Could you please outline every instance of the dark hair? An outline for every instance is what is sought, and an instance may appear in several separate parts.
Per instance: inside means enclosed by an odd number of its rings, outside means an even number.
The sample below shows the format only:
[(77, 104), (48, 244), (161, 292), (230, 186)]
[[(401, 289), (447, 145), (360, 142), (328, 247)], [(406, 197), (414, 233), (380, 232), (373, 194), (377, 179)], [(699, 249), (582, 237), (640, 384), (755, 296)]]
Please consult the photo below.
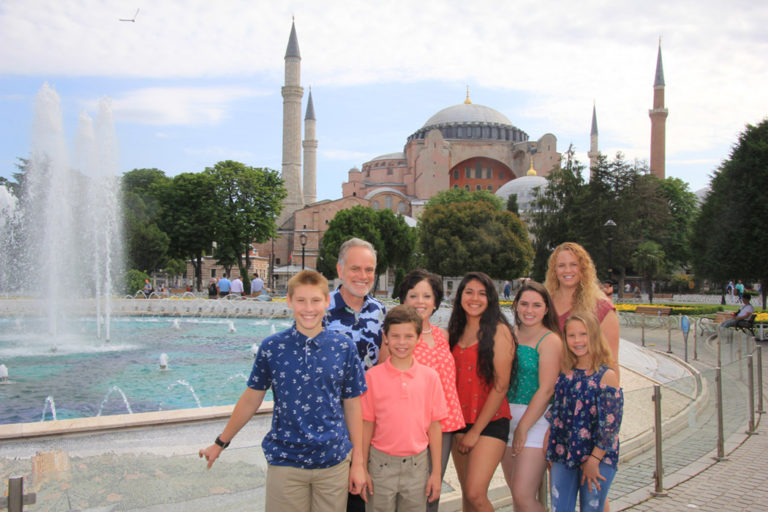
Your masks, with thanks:
[[(488, 385), (492, 386), (495, 380), (494, 355), (494, 338), (499, 324), (504, 324), (512, 333), (512, 329), (507, 319), (501, 311), (497, 292), (493, 282), (489, 276), (481, 272), (469, 272), (464, 277), (457, 288), (454, 300), (453, 308), (448, 327), (449, 339), (449, 345), (451, 349), (457, 344), (465, 329), (467, 321), (466, 314), (461, 305), (461, 299), (465, 288), (470, 281), (477, 280), (485, 287), (487, 300), (487, 307), (481, 316), (478, 337), (478, 356), (477, 373)], [(516, 348), (517, 341), (513, 333), (513, 340)], [(514, 363), (511, 377), (514, 377), (515, 369)]]
[(389, 328), (394, 325), (410, 323), (415, 327), (416, 331), (417, 337), (421, 335), (422, 327), (422, 318), (413, 306), (403, 305), (398, 305), (393, 308), (387, 313), (383, 322), (382, 329), (386, 336), (389, 332)]
[(742, 296), (744, 298), (742, 299), (746, 299), (749, 302), (751, 299), (751, 294), (747, 292), (744, 292)]
[(546, 328), (560, 336), (561, 334), (559, 324), (558, 317), (553, 304), (551, 296), (543, 284), (528, 279), (522, 286), (517, 293), (514, 300), (515, 306), (514, 314), (516, 325), (521, 323), (517, 310), (517, 305), (522, 295), (526, 291), (532, 291), (538, 293), (544, 301), (547, 312), (543, 318), (542, 323)]
[(435, 304), (435, 309), (432, 313), (439, 307), (443, 299), (443, 290), (442, 281), (439, 276), (428, 272), (422, 269), (415, 269), (404, 276), (399, 289), (399, 299), (401, 304), (404, 304), (408, 292), (418, 284), (423, 281), (427, 281), (432, 290)]

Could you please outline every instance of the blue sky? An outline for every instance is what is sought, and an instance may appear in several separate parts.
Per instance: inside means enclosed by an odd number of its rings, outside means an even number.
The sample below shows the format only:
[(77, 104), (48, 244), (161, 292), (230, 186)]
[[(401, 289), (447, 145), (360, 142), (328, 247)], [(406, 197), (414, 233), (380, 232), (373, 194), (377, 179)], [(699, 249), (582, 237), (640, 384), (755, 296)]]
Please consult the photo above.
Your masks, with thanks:
[[(111, 97), (120, 154), (120, 173), (143, 167), (157, 167), (169, 175), (200, 170), (226, 158), (280, 170), (281, 144), (283, 60), (293, 15), (302, 56), (302, 86), (312, 86), (318, 134), (318, 199), (338, 199), (348, 170), (378, 155), (402, 150), (407, 137), (440, 109), (463, 102), (468, 84), (472, 101), (499, 110), (534, 140), (549, 131), (557, 136), (560, 152), (572, 144), (585, 162), (593, 101), (597, 106), (601, 151), (611, 156), (620, 150), (630, 159), (648, 159), (650, 134), (649, 118), (658, 39), (662, 36), (667, 108), (667, 175), (682, 178), (695, 190), (704, 187), (747, 123), (759, 123), (768, 113), (768, 3), (739, 0), (724, 5), (714, 1), (639, 2), (442, 0), (372, 2), (229, 0), (172, 0), (148, 3), (137, 0), (0, 0), (0, 175), (10, 177), (17, 157), (28, 157), (35, 95), (46, 81), (59, 93), (68, 140), (76, 134), (78, 117), (83, 109), (95, 118), (100, 97)], [(139, 8), (135, 23), (117, 20), (132, 17)]]

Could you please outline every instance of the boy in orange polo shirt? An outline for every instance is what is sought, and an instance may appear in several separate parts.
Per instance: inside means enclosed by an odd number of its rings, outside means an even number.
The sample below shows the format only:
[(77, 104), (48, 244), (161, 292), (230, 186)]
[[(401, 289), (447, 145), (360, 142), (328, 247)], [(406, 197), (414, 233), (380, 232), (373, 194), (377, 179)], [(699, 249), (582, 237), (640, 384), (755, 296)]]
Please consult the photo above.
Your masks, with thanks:
[[(368, 461), (367, 493), (363, 491), (361, 495), (367, 499), (366, 512), (392, 511), (405, 512), (424, 512), (427, 503), (439, 498), (441, 483), (441, 431), (440, 422), (448, 413), (440, 380), (436, 371), (417, 362), (412, 354), (421, 334), (422, 320), (416, 309), (401, 304), (390, 311), (383, 322), (384, 342), (388, 345), (390, 358), (366, 372), (367, 391), (362, 396), (363, 424), (363, 459)], [(429, 470), (428, 452), (431, 457), (431, 474)]]

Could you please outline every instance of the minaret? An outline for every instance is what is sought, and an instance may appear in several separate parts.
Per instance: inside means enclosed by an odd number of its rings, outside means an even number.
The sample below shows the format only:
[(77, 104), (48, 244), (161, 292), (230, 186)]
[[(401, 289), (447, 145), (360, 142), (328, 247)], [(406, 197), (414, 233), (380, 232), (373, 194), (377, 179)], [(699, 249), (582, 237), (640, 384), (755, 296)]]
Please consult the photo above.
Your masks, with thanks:
[(593, 111), (590, 136), (590, 149), (588, 156), (590, 163), (590, 177), (593, 173), (598, 164), (599, 151), (598, 146), (598, 129), (596, 117), (596, 106), (593, 102)]
[(282, 88), (283, 104), (283, 136), (282, 177), (287, 193), (284, 203), (284, 208), (278, 220), (278, 226), (282, 225), (293, 213), (304, 206), (301, 182), (301, 105), (303, 94), (303, 89), (300, 85), (300, 64), (301, 58), (295, 28), (293, 21), (285, 58), (285, 84)]
[(656, 70), (654, 84), (653, 107), (649, 112), (651, 123), (650, 168), (651, 173), (661, 179), (665, 179), (665, 127), (668, 111), (665, 107), (664, 98), (664, 93), (665, 85), (663, 71), (661, 46), (659, 42)]
[(303, 174), (303, 180), (304, 202), (307, 205), (316, 202), (316, 182), (317, 160), (317, 152), (318, 142), (316, 138), (316, 122), (313, 104), (311, 88), (310, 87), (306, 112), (304, 120), (304, 139), (302, 143), (304, 152), (303, 159), (304, 163)]

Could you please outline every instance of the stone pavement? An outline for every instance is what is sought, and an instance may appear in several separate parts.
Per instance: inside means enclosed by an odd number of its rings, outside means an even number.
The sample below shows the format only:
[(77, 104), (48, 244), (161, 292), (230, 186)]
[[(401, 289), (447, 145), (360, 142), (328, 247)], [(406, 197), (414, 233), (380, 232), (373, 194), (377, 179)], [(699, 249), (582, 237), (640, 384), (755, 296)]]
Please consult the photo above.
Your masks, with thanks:
[[(768, 487), (764, 484), (768, 474), (768, 424), (760, 421), (761, 415), (754, 416), (757, 423), (756, 435), (746, 435), (748, 424), (748, 408), (742, 407), (746, 399), (746, 366), (727, 362), (739, 357), (739, 344), (737, 340), (732, 343), (725, 343), (722, 348), (723, 374), (725, 449), (727, 460), (715, 462), (716, 451), (712, 447), (710, 434), (691, 435), (676, 447), (681, 459), (691, 461), (695, 455), (700, 454), (699, 458), (685, 465), (680, 461), (670, 460), (666, 448), (668, 441), (664, 442), (665, 485), (667, 496), (649, 497), (651, 488), (644, 490), (647, 498), (638, 503), (636, 492), (633, 500), (627, 500), (628, 496), (614, 500), (612, 510), (652, 511), (704, 510), (709, 511), (753, 511), (768, 510)], [(714, 393), (714, 381), (710, 378), (717, 359), (715, 346), (699, 344), (699, 362), (691, 362), (712, 385)], [(665, 330), (646, 331), (646, 344), (654, 343), (659, 348), (667, 351), (667, 334)], [(682, 356), (682, 337), (679, 331), (673, 331), (673, 352)], [(622, 324), (622, 337), (636, 340), (639, 329), (625, 328)], [(715, 413), (705, 409), (699, 423), (709, 423), (710, 431), (716, 424), (716, 418), (707, 419), (707, 415)], [(768, 390), (765, 380), (768, 357), (763, 359), (764, 390)], [(629, 471), (636, 471), (641, 464), (632, 460)], [(672, 477), (667, 477), (676, 469), (677, 473)], [(648, 454), (648, 458), (653, 462), (653, 454)], [(689, 344), (689, 356), (693, 352)], [(634, 501), (634, 505), (625, 502)]]
[(756, 435), (750, 436), (728, 456), (727, 460), (720, 461), (667, 491), (668, 496), (652, 498), (623, 510), (639, 511), (669, 511), (694, 510), (718, 512), (755, 511), (768, 511), (768, 487), (765, 482), (768, 475), (768, 426), (761, 422)]

